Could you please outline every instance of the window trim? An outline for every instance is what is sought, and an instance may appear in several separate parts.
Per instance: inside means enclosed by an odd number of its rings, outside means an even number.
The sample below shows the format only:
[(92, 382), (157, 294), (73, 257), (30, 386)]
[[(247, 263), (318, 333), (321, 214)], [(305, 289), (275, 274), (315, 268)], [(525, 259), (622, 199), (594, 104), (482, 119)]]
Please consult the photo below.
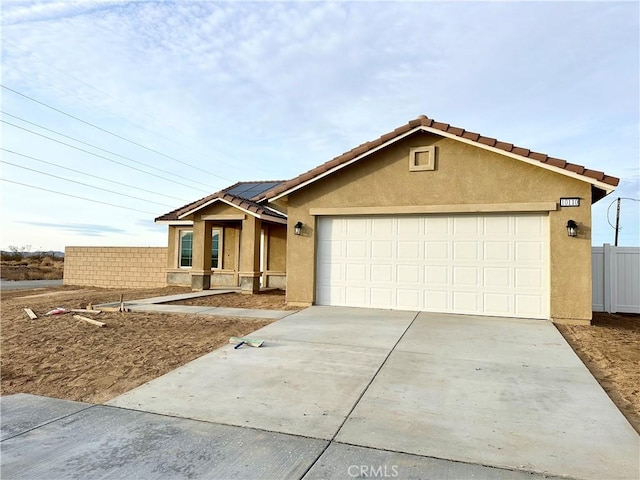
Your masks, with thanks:
[(223, 243), (223, 227), (212, 227), (212, 249), (213, 247), (213, 238), (214, 234), (218, 234), (218, 266), (216, 267), (213, 266), (213, 256), (212, 254), (211, 270), (223, 270), (223, 258), (224, 254)]
[[(183, 269), (192, 269), (193, 263), (193, 229), (178, 229), (177, 264), (178, 268)], [(183, 235), (188, 233), (192, 234), (191, 235), (191, 265), (185, 266), (182, 265), (182, 252), (183, 250), (182, 245), (183, 239)]]
[[(177, 229), (177, 268), (182, 269), (193, 269), (193, 229)], [(212, 227), (212, 249), (213, 247), (213, 235), (218, 234), (218, 267), (213, 267), (213, 254), (212, 257), (211, 270), (222, 270), (223, 266), (223, 256), (224, 252), (223, 245), (223, 227)], [(183, 234), (186, 234), (191, 232), (191, 266), (182, 266), (182, 246)]]

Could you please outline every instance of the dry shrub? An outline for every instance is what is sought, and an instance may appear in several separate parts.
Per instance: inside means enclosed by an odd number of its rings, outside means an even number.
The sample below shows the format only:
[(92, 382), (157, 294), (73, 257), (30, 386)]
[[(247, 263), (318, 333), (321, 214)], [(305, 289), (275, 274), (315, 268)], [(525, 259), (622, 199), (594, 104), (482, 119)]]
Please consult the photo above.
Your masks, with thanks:
[(41, 266), (44, 267), (50, 267), (54, 265), (54, 261), (51, 257), (47, 256), (43, 257), (40, 263)]

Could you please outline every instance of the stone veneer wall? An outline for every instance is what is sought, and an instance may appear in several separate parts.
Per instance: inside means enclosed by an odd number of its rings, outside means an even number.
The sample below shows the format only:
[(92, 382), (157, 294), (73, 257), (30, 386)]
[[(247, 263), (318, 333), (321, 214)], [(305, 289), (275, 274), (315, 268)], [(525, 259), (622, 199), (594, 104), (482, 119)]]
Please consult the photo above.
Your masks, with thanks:
[(163, 287), (167, 285), (166, 279), (167, 247), (74, 247), (65, 247), (64, 276), (64, 285), (88, 286), (110, 288), (148, 288)]

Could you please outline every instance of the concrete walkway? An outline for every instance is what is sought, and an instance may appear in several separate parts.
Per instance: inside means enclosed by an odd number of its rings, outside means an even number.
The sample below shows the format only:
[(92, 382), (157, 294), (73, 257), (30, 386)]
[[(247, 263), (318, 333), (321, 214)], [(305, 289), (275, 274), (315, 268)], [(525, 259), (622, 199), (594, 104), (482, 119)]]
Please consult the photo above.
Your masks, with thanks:
[[(167, 305), (166, 303), (228, 293), (234, 293), (240, 291), (237, 289), (213, 289), (199, 292), (195, 292), (125, 301), (124, 305), (133, 311), (150, 312), (195, 314), (202, 315), (253, 318), (280, 319), (292, 314), (292, 311), (219, 307), (194, 306), (175, 304)], [(120, 302), (112, 302), (94, 306), (97, 308), (119, 306)]]
[[(552, 476), (586, 479), (637, 479), (640, 475), (640, 439), (551, 323), (544, 321), (326, 307), (311, 307), (269, 325), (251, 335), (267, 340), (263, 348), (233, 348), (230, 344), (100, 406), (61, 401), (21, 395), (2, 398), (2, 478), (355, 478), (494, 478), (535, 479)], [(42, 412), (33, 418), (29, 410)]]

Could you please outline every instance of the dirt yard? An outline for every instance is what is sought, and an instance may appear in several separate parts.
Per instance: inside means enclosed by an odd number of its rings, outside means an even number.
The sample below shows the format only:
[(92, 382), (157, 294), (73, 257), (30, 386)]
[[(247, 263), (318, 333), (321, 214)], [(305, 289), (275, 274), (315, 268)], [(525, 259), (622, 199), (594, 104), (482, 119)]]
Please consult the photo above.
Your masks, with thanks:
[(579, 326), (557, 325), (558, 329), (636, 430), (640, 433), (640, 315), (634, 315), (594, 313), (592, 326)]
[(287, 306), (285, 302), (285, 293), (280, 290), (273, 290), (260, 293), (256, 295), (249, 295), (238, 293), (234, 293), (219, 295), (215, 295), (174, 302), (170, 302), (170, 304), (175, 304), (195, 306), (204, 306), (232, 308), (255, 308), (277, 310), (298, 310), (301, 308)]
[[(165, 373), (227, 343), (230, 336), (243, 336), (268, 324), (272, 321), (159, 313), (102, 313), (96, 317), (106, 323), (106, 327), (100, 328), (72, 318), (69, 314), (30, 320), (21, 309), (28, 307), (40, 315), (56, 307), (83, 308), (89, 303), (96, 304), (118, 301), (121, 292), (127, 300), (189, 292), (189, 288), (171, 287), (162, 289), (121, 291), (72, 287), (3, 292), (1, 298), (1, 366), (1, 395), (23, 392), (94, 403), (101, 403)], [(634, 427), (640, 432), (640, 315), (612, 315), (595, 313), (593, 326), (557, 326), (560, 331)], [(194, 305), (287, 310), (282, 292), (275, 291), (257, 295), (227, 294), (211, 296), (179, 303)]]
[[(266, 319), (251, 319), (137, 312), (85, 314), (108, 324), (101, 328), (73, 318), (70, 314), (47, 317), (40, 316), (56, 307), (85, 308), (88, 303), (96, 304), (117, 301), (121, 292), (126, 300), (188, 292), (187, 288), (119, 291), (73, 287), (59, 287), (49, 289), (3, 292), (1, 300), (1, 355), (0, 360), (1, 394), (28, 393), (93, 403), (101, 403), (174, 369), (227, 343), (230, 336), (244, 336), (272, 322)], [(26, 307), (32, 309), (40, 318), (31, 321), (22, 310)]]

